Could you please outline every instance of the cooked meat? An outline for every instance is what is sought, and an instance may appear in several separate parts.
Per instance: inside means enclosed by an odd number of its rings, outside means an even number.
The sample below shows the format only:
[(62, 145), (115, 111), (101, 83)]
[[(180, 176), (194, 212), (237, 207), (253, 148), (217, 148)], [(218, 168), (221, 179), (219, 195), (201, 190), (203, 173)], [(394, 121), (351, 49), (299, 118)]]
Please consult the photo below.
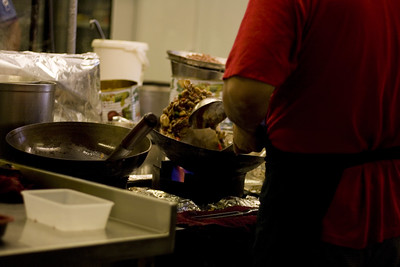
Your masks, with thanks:
[(184, 80), (184, 88), (182, 92), (178, 95), (176, 99), (169, 104), (163, 111), (163, 113), (160, 117), (160, 122), (161, 126), (160, 131), (163, 134), (175, 139), (180, 140), (184, 135), (188, 127), (190, 127), (189, 122), (189, 116), (193, 109), (195, 105), (203, 99), (212, 95), (210, 91), (202, 89), (193, 85), (189, 80)]
[(187, 56), (187, 58), (200, 61), (211, 63), (222, 64), (220, 61), (213, 57), (207, 54), (191, 54)]

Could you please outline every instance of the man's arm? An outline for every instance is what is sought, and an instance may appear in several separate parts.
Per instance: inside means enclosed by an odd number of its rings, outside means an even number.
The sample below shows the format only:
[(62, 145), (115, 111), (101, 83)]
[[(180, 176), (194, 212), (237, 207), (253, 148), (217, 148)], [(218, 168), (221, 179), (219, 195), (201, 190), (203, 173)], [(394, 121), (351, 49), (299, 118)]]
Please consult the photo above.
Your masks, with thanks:
[(223, 96), (224, 108), (228, 117), (234, 124), (234, 137), (235, 151), (238, 153), (249, 153), (253, 151), (260, 151), (262, 148), (262, 137), (258, 131), (261, 123), (265, 118), (268, 110), (269, 100), (273, 92), (274, 87), (268, 84), (255, 80), (235, 76), (224, 80)]

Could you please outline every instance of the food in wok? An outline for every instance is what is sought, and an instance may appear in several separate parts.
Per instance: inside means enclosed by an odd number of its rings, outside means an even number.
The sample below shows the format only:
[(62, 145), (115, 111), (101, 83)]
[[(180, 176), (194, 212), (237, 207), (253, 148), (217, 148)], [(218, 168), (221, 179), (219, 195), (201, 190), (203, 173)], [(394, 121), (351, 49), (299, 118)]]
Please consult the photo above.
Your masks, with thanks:
[(168, 158), (180, 166), (192, 172), (206, 173), (215, 172), (226, 174), (238, 173), (243, 174), (259, 166), (264, 160), (262, 156), (254, 155), (236, 155), (232, 150), (223, 150), (233, 142), (232, 134), (228, 132), (210, 128), (200, 129), (194, 129), (190, 127), (189, 120), (189, 116), (193, 109), (196, 103), (211, 95), (209, 92), (205, 92), (194, 86), (189, 81), (185, 81), (185, 89), (180, 96), (172, 102), (168, 106), (160, 117), (160, 129), (154, 129), (151, 133), (152, 140), (163, 150)]
[(163, 111), (163, 113), (160, 117), (160, 127), (159, 131), (164, 135), (173, 139), (204, 148), (216, 150), (221, 150), (229, 145), (226, 138), (227, 134), (225, 131), (221, 131), (218, 126), (216, 129), (192, 129), (189, 121), (189, 117), (194, 107), (202, 100), (212, 96), (212, 92), (193, 85), (189, 80), (184, 80), (184, 89)]

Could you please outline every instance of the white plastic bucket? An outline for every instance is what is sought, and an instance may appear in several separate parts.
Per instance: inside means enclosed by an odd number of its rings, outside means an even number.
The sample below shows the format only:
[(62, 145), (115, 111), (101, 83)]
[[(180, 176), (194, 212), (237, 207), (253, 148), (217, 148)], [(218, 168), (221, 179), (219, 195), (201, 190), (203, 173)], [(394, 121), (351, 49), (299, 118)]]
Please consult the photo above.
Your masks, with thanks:
[(114, 80), (118, 79), (135, 81), (138, 85), (142, 85), (145, 68), (149, 65), (148, 59), (146, 54), (148, 50), (148, 43), (116, 40), (100, 39), (94, 39), (92, 42), (93, 51), (100, 57), (100, 80)]

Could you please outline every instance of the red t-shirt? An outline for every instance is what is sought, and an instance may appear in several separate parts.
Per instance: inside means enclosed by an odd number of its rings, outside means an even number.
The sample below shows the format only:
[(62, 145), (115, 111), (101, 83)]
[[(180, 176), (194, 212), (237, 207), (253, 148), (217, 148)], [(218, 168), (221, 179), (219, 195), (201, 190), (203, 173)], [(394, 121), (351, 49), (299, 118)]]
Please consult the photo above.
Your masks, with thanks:
[[(400, 0), (375, 1), (357, 0), (250, 0), (236, 39), (227, 61), (224, 79), (236, 75), (262, 81), (276, 87), (270, 103), (268, 116), (266, 120), (269, 138), (274, 146), (283, 151), (303, 153), (354, 153), (381, 148), (400, 146)], [(368, 243), (382, 240), (400, 235), (400, 160), (382, 160), (349, 168), (345, 170), (333, 201), (324, 220), (323, 240), (334, 244), (356, 248), (365, 247)]]

